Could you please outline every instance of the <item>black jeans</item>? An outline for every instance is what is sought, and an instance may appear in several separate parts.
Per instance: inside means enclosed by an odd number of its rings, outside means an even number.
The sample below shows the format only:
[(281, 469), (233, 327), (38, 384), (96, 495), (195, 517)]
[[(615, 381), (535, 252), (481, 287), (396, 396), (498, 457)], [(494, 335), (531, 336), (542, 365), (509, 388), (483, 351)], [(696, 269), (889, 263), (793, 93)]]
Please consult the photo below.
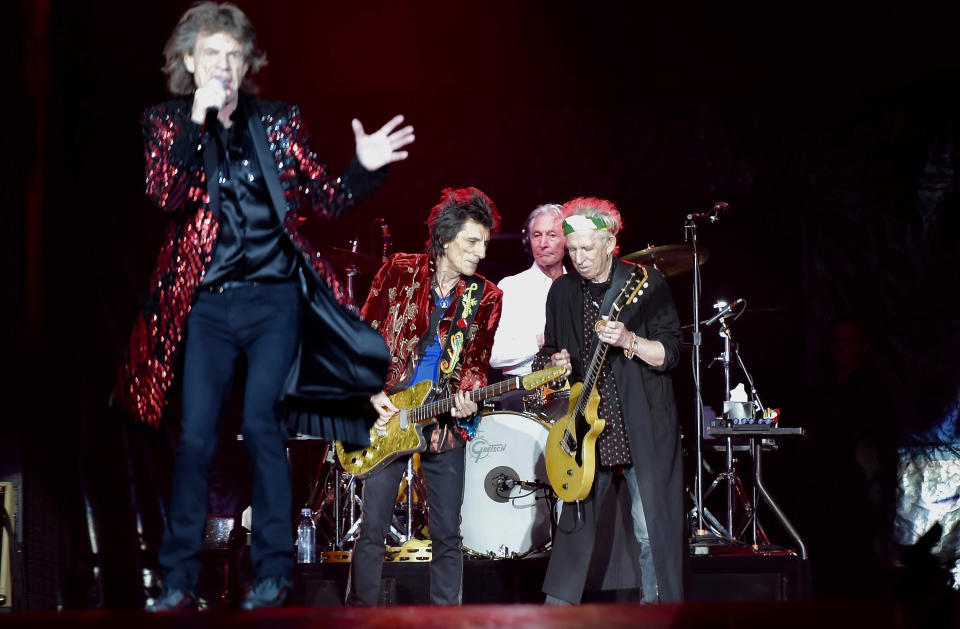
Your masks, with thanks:
[(159, 557), (167, 588), (193, 591), (201, 565), (202, 537), (208, 508), (210, 464), (217, 447), (219, 419), (233, 379), (237, 360), (245, 355), (248, 365), (243, 405), (242, 434), (253, 464), (253, 516), (251, 557), (258, 578), (289, 577), (293, 564), (290, 475), (276, 407), (286, 376), (297, 350), (301, 317), (300, 294), (296, 283), (239, 283), (217, 294), (201, 289), (188, 317), (183, 376), (183, 418), (175, 459), (169, 513)]
[[(430, 602), (439, 605), (458, 605), (462, 599), (462, 538), (460, 534), (460, 514), (463, 498), (465, 459), (465, 448), (461, 446), (440, 454), (422, 453), (421, 462), (426, 482), (429, 504), (429, 528), (432, 545), (432, 558), (430, 564)], [(359, 535), (353, 550), (346, 603), (353, 605), (376, 605), (378, 600), (386, 538), (395, 506), (400, 480), (406, 468), (408, 457), (402, 457), (376, 475), (364, 481), (362, 518)]]

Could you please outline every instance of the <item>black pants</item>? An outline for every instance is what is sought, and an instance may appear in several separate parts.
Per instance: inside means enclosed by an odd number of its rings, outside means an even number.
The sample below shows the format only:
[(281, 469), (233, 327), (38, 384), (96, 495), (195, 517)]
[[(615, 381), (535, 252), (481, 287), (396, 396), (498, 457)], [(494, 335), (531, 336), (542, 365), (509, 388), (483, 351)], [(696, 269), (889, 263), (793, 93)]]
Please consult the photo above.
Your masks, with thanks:
[(200, 291), (187, 320), (183, 378), (183, 419), (175, 459), (169, 514), (159, 556), (167, 588), (193, 591), (201, 564), (202, 538), (208, 507), (210, 465), (217, 446), (220, 415), (231, 386), (238, 358), (245, 355), (248, 365), (243, 407), (242, 434), (253, 464), (253, 517), (251, 554), (257, 578), (278, 577), (289, 578), (293, 563), (290, 475), (276, 405), (289, 368), (296, 355), (301, 317), (299, 289), (295, 283), (264, 284), (241, 283), (218, 294)]
[[(579, 503), (564, 503), (562, 509), (542, 590), (548, 595), (566, 602), (577, 603), (581, 600), (599, 528), (612, 528), (612, 522), (601, 521), (602, 507), (606, 494), (617, 477), (609, 468), (597, 468), (592, 490), (585, 500)], [(640, 574), (640, 584), (642, 588), (642, 602), (655, 602), (659, 601), (659, 591), (652, 550), (636, 473), (632, 467), (627, 467), (619, 478), (625, 484), (630, 497), (633, 534), (638, 544), (639, 553), (636, 559)]]
[[(460, 512), (463, 500), (465, 447), (457, 447), (441, 454), (421, 453), (421, 462), (426, 482), (429, 504), (429, 528), (432, 545), (432, 559), (430, 563), (430, 602), (439, 605), (460, 605), (462, 598), (462, 538), (460, 534)], [(376, 605), (378, 600), (385, 544), (396, 502), (399, 484), (409, 457), (404, 457), (395, 461), (378, 474), (364, 481), (362, 518), (359, 535), (353, 550), (346, 602), (352, 605)]]

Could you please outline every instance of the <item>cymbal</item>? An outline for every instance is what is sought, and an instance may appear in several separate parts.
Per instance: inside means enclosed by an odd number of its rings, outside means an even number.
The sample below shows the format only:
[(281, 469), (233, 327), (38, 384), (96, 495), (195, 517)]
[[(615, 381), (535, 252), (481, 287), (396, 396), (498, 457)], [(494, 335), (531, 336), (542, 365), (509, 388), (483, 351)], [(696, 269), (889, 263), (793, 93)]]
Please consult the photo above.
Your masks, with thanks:
[[(647, 265), (651, 265), (658, 269), (664, 276), (669, 278), (687, 272), (693, 268), (693, 252), (692, 245), (682, 244), (651, 247), (624, 255), (621, 259)], [(709, 250), (702, 246), (697, 246), (700, 266), (709, 259)]]
[(376, 273), (381, 266), (381, 262), (376, 258), (370, 255), (341, 248), (326, 246), (320, 248), (323, 257), (335, 267), (342, 270), (347, 270), (352, 266), (356, 269), (357, 273), (371, 275)]

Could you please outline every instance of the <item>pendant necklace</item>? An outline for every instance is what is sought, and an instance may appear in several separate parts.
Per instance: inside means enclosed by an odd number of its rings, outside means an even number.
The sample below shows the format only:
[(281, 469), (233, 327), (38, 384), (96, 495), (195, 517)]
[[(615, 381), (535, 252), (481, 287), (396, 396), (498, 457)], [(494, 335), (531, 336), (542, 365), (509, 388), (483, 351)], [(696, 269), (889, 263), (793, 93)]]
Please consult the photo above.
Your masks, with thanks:
[(436, 306), (446, 309), (448, 308), (451, 302), (451, 297), (453, 289), (456, 285), (455, 283), (444, 295), (440, 294), (441, 290), (440, 285), (438, 280), (435, 280), (436, 301), (435, 302)]

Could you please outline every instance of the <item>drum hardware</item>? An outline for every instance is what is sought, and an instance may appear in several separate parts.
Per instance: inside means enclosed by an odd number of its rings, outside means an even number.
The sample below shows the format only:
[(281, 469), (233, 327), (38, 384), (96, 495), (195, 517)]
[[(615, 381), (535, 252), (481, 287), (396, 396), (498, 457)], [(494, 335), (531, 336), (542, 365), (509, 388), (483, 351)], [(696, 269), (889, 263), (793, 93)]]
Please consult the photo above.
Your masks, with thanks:
[(318, 561), (321, 563), (348, 563), (351, 561), (352, 555), (351, 551), (325, 551), (320, 553)]
[(310, 445), (319, 444), (321, 449), (318, 458), (320, 462), (308, 497), (303, 506), (311, 508), (317, 531), (317, 546), (318, 550), (323, 547), (320, 539), (325, 539), (327, 548), (336, 548), (341, 537), (342, 527), (340, 512), (342, 500), (340, 484), (341, 480), (337, 464), (333, 455), (332, 443), (324, 440), (310, 440)]
[(377, 218), (373, 221), (375, 226), (379, 227), (381, 240), (381, 263), (386, 263), (388, 259), (391, 245), (391, 238), (388, 224), (384, 218)]
[(358, 239), (349, 239), (350, 249), (326, 246), (320, 248), (321, 254), (331, 265), (348, 273), (353, 271), (353, 275), (374, 275), (379, 269), (382, 263), (375, 257), (358, 251)]
[[(553, 518), (554, 502), (550, 486), (539, 479), (547, 479), (543, 451), (550, 423), (528, 414), (495, 411), (483, 415), (475, 439), (467, 444), (462, 532), (464, 550), (469, 557), (488, 559), (520, 558), (549, 549), (555, 523)], [(320, 562), (350, 562), (350, 549), (358, 534), (362, 519), (362, 500), (358, 491), (363, 482), (343, 471), (334, 457), (328, 456), (331, 444), (324, 442), (323, 461), (315, 476), (309, 502), (318, 523), (331, 526), (332, 538), (329, 550), (317, 552)], [(411, 456), (397, 495), (397, 508), (391, 520), (385, 561), (430, 561), (430, 541), (416, 538), (424, 531), (429, 507), (425, 499), (426, 489), (422, 475)]]
[(422, 503), (427, 494), (425, 484), (419, 466), (419, 455), (414, 455), (408, 458), (406, 470), (402, 478), (400, 491), (398, 495), (398, 502), (403, 497), (403, 506), (396, 511), (405, 511), (405, 517), (403, 522), (394, 514), (391, 523), (390, 537), (400, 545), (410, 542), (418, 541), (415, 537), (415, 533), (420, 532), (426, 524), (426, 518), (424, 513), (421, 514), (419, 525), (413, 526), (417, 517), (414, 496), (416, 495)]
[[(309, 442), (304, 444), (312, 448), (319, 447), (319, 456), (314, 456), (311, 449), (309, 462), (319, 460), (316, 473), (311, 484), (309, 494), (301, 506), (311, 509), (317, 530), (317, 549), (319, 557), (324, 547), (331, 551), (340, 549), (354, 538), (358, 527), (358, 510), (362, 502), (356, 492), (356, 481), (342, 470), (335, 456), (332, 442), (319, 439), (298, 439), (296, 443)], [(290, 456), (290, 448), (288, 444), (288, 456)]]
[(384, 556), (384, 561), (389, 562), (428, 562), (432, 560), (432, 542), (428, 540), (411, 539), (398, 546), (387, 546)]
[[(346, 487), (345, 493), (347, 494), (347, 517), (349, 525), (341, 538), (336, 541), (336, 548), (343, 548), (345, 545), (354, 541), (359, 532), (359, 527), (361, 523), (362, 513), (358, 516), (358, 509), (362, 509), (362, 501), (356, 492), (356, 487), (358, 480), (345, 472), (341, 472), (341, 481)], [(338, 510), (338, 514), (342, 516), (342, 512)]]
[[(309, 439), (309, 446), (314, 449), (319, 444), (319, 453), (312, 456), (311, 461), (320, 460), (310, 488), (309, 494), (302, 506), (311, 508), (317, 527), (318, 561), (325, 562), (350, 561), (351, 545), (356, 539), (362, 522), (362, 499), (359, 491), (363, 481), (343, 470), (336, 458), (332, 442), (316, 439)], [(397, 495), (397, 507), (391, 521), (388, 537), (391, 544), (399, 546), (408, 542), (420, 542), (416, 537), (426, 526), (426, 488), (419, 467), (419, 455), (410, 458)]]
[(344, 270), (347, 277), (347, 296), (350, 303), (356, 305), (354, 293), (354, 277), (359, 274), (374, 275), (379, 269), (381, 264), (377, 259), (370, 255), (358, 252), (358, 239), (349, 240), (350, 249), (345, 249), (333, 247), (321, 247), (321, 252), (325, 259), (336, 268)]
[(541, 420), (553, 423), (567, 412), (569, 405), (570, 388), (568, 383), (563, 389), (553, 389), (546, 386), (537, 388), (534, 392), (523, 397), (522, 402), (524, 412), (536, 416)]

